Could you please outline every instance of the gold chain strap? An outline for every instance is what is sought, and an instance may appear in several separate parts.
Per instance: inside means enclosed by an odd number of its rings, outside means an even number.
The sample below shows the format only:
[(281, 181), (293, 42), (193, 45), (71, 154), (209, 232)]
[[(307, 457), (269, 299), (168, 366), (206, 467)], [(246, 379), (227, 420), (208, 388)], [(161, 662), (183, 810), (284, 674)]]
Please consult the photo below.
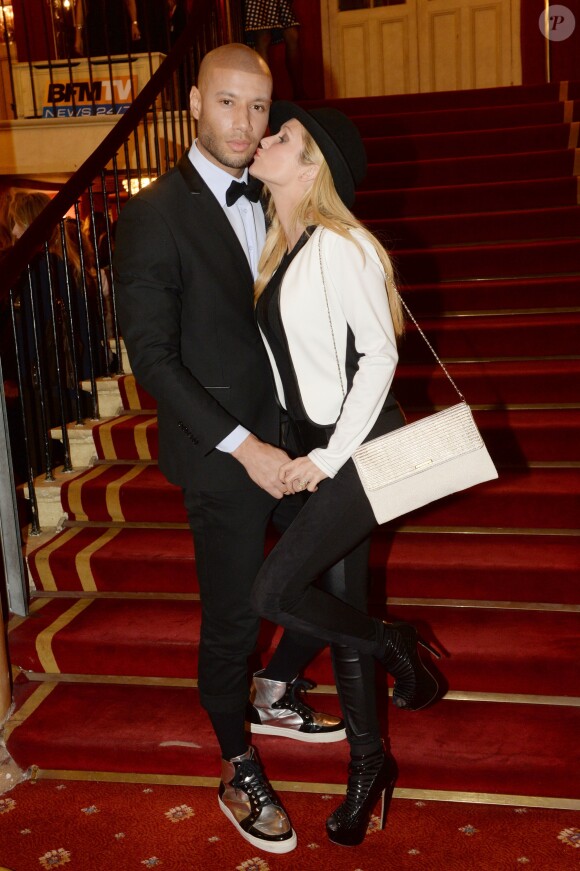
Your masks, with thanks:
[[(319, 261), (327, 311), (335, 355), (343, 397), (345, 393), (333, 326), (328, 297), (322, 258), (321, 247), (321, 242), (322, 230), (318, 239), (318, 245)], [(395, 290), (407, 314), (412, 321), (455, 390), (462, 401), (466, 400), (446, 368), (429, 341), (402, 297), (398, 290)]]
[(321, 240), (322, 230), (318, 239), (318, 248), (319, 260), (324, 292), (327, 311), (330, 328), (334, 350), (339, 376), (343, 398), (346, 396), (343, 382), (342, 375), (337, 349), (329, 303), (322, 260), (320, 238)]

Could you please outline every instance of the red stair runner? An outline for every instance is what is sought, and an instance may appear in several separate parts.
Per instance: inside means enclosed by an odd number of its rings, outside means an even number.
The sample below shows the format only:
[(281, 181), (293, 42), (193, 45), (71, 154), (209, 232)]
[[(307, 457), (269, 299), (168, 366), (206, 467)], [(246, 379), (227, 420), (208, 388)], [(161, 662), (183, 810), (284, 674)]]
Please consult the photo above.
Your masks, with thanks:
[[(447, 367), (471, 405), (487, 405), (500, 406), (548, 404), (554, 406), (580, 405), (580, 359), (564, 360), (552, 359), (530, 360), (454, 363)], [(437, 405), (448, 405), (456, 401), (456, 396), (443, 372), (434, 361), (427, 363), (406, 363), (398, 368), (394, 383), (396, 395), (407, 412), (416, 407), (427, 408)], [(156, 403), (142, 388), (137, 387), (137, 403), (133, 408), (156, 409)], [(122, 395), (126, 383), (136, 384), (132, 375), (118, 381)], [(425, 347), (422, 359), (428, 359), (429, 351)]]
[[(501, 703), (445, 701), (417, 715), (389, 706), (388, 727), (391, 747), (401, 766), (398, 787), (406, 788), (578, 798), (578, 781), (573, 772), (572, 762), (576, 757), (580, 708)], [(218, 749), (206, 714), (199, 707), (196, 689), (80, 684), (57, 684), (42, 704), (10, 737), (10, 749), (15, 758), (29, 758), (42, 769), (93, 770), (216, 777)], [(346, 742), (316, 746), (316, 768), (312, 764), (312, 745), (295, 742), (260, 735), (257, 742), (271, 780), (308, 781), (314, 778), (320, 783), (343, 783), (347, 757)], [(335, 698), (328, 696), (318, 697), (328, 711), (337, 710)], [(41, 685), (35, 692), (46, 692), (52, 688)], [(70, 735), (77, 737), (71, 745)]]
[[(493, 526), (505, 528), (527, 526), (534, 528), (577, 528), (580, 524), (580, 469), (530, 469), (525, 471), (504, 471), (498, 480), (490, 481), (473, 490), (463, 491), (413, 513), (413, 521), (428, 525), (464, 525), (468, 519), (471, 526), (486, 526), (493, 517)], [(129, 465), (97, 466), (62, 485), (62, 504), (70, 520), (150, 522), (187, 522), (180, 488), (168, 483), (156, 465)]]
[[(396, 710), (382, 696), (385, 728), (401, 770), (399, 787), (527, 796), (580, 802), (577, 778), (573, 773), (580, 716), (577, 685), (580, 542), (580, 261), (578, 187), (574, 174), (577, 129), (564, 120), (564, 100), (580, 99), (580, 84), (540, 86), (339, 101), (364, 133), (370, 163), (368, 179), (356, 202), (358, 213), (393, 249), (403, 292), (470, 404), (501, 473), (499, 479), (426, 508), (377, 531), (371, 553), (371, 599), (374, 612), (413, 621), (445, 654), (436, 667), (449, 698), (416, 715)], [(25, 670), (14, 687), (21, 725), (9, 724), (8, 748), (22, 767), (216, 777), (218, 750), (195, 689), (199, 619), (194, 553), (178, 488), (168, 484), (157, 469), (158, 441), (155, 400), (128, 375), (116, 379), (126, 413), (92, 426), (100, 463), (66, 480), (61, 494), (69, 525), (27, 557), (31, 576), (40, 592), (30, 618), (10, 629), (11, 661)], [(394, 389), (411, 421), (434, 407), (458, 401), (447, 380), (409, 326)], [(317, 747), (315, 765), (311, 747), (266, 737), (258, 741), (272, 779), (324, 783), (344, 782), (346, 744)], [(309, 673), (325, 688), (333, 681), (327, 650), (312, 663)], [(321, 710), (339, 710), (332, 692), (312, 697)], [(264, 623), (260, 652), (277, 643), (273, 627)], [(48, 681), (25, 681), (25, 672), (43, 672)]]
[(564, 107), (558, 100), (544, 103), (539, 102), (532, 105), (521, 104), (504, 106), (456, 108), (404, 112), (383, 114), (379, 111), (360, 115), (355, 112), (352, 116), (363, 136), (391, 136), (428, 133), (433, 130), (444, 131), (461, 131), (493, 129), (508, 129), (535, 124), (556, 124), (564, 121)]
[[(406, 285), (403, 291), (415, 314), (427, 316), (447, 311), (514, 311), (545, 309), (549, 307), (560, 308), (577, 308), (580, 297), (580, 276), (574, 275), (524, 278), (488, 279), (484, 281), (457, 281), (453, 282)], [(512, 227), (516, 217), (515, 213), (510, 213)], [(443, 223), (446, 217), (437, 218)]]
[[(542, 313), (526, 315), (497, 315), (475, 316), (468, 318), (440, 318), (436, 320), (422, 320), (421, 327), (440, 356), (447, 360), (456, 359), (469, 360), (485, 358), (514, 357), (526, 357), (550, 355), (556, 347), (559, 357), (579, 355), (580, 347), (580, 311), (576, 313)], [(401, 356), (405, 359), (416, 359), (425, 353), (425, 344), (415, 327), (411, 324), (405, 337)]]
[[(459, 215), (439, 215), (423, 217), (377, 218), (369, 219), (365, 222), (369, 229), (387, 242), (395, 257), (400, 249), (425, 245), (443, 248), (449, 246), (449, 240), (453, 240), (453, 245), (464, 244), (478, 245), (488, 235), (493, 243), (510, 243), (516, 238), (521, 241), (542, 240), (564, 238), (577, 238), (580, 232), (579, 208), (574, 205), (528, 209), (524, 211), (501, 211), (466, 213)], [(531, 300), (527, 297), (524, 304), (529, 308)], [(545, 296), (540, 304), (546, 306)]]
[[(576, 603), (578, 595), (579, 547), (576, 539), (555, 534), (530, 537), (523, 534), (496, 535), (479, 533), (475, 545), (471, 537), (460, 532), (439, 534), (381, 531), (374, 536), (371, 552), (371, 574), (373, 582), (373, 601), (379, 603), (390, 597), (535, 602)], [(49, 591), (88, 591), (130, 593), (198, 593), (193, 547), (189, 529), (110, 527), (85, 527), (81, 525), (67, 529), (57, 535), (48, 547), (40, 548), (28, 559), (31, 575), (38, 589)]]
[[(32, 672), (128, 675), (191, 679), (197, 676), (197, 645), (201, 615), (200, 602), (188, 600), (71, 600), (51, 599), (35, 614), (35, 618), (11, 632), (12, 663)], [(577, 690), (577, 667), (580, 651), (576, 614), (558, 612), (505, 610), (495, 608), (463, 607), (459, 620), (455, 608), (394, 604), (385, 615), (385, 607), (374, 607), (374, 614), (410, 621), (444, 656), (437, 663), (437, 670), (450, 690), (477, 692), (573, 696)], [(334, 683), (328, 647), (309, 667), (309, 675), (319, 684)], [(265, 622), (258, 648), (260, 652), (269, 651), (275, 627)], [(52, 640), (35, 648), (35, 639), (58, 622), (62, 627)], [(154, 662), (148, 653), (155, 648)]]
[(371, 166), (360, 190), (381, 190), (389, 188), (403, 188), (411, 185), (421, 187), (472, 183), (495, 182), (502, 178), (506, 180), (547, 178), (551, 177), (558, 178), (571, 175), (574, 165), (574, 153), (570, 148), (550, 151), (532, 151), (526, 154), (517, 154), (457, 157), (426, 160), (377, 163)]
[[(580, 420), (580, 409), (563, 410), (475, 411), (475, 419), (496, 464), (524, 465), (531, 461), (553, 461), (580, 460), (580, 445), (576, 438)], [(93, 435), (99, 459), (116, 460), (121, 458), (134, 460), (158, 459), (158, 433), (157, 418), (155, 414), (144, 414), (138, 417), (131, 414), (120, 416), (112, 421), (107, 421), (93, 428)], [(421, 416), (418, 412), (407, 411), (407, 419), (411, 421)], [(146, 427), (147, 441), (145, 446), (141, 437), (142, 427)], [(142, 425), (136, 434), (136, 420)]]
[(403, 217), (424, 214), (471, 214), (475, 207), (487, 212), (503, 209), (529, 209), (573, 205), (577, 203), (577, 190), (576, 179), (571, 175), (567, 178), (546, 178), (512, 181), (488, 182), (484, 184), (465, 184), (450, 186), (440, 185), (408, 188), (396, 187), (386, 190), (362, 192), (357, 195), (357, 214), (364, 220), (382, 218), (390, 214)]
[(532, 124), (528, 126), (471, 131), (435, 132), (428, 131), (418, 136), (399, 134), (390, 136), (371, 131), (365, 141), (368, 158), (371, 163), (381, 163), (387, 161), (408, 161), (410, 154), (419, 159), (450, 157), (464, 157), (468, 155), (512, 154), (527, 153), (533, 150), (561, 149), (570, 147), (570, 133), (568, 125), (557, 123), (553, 124)]

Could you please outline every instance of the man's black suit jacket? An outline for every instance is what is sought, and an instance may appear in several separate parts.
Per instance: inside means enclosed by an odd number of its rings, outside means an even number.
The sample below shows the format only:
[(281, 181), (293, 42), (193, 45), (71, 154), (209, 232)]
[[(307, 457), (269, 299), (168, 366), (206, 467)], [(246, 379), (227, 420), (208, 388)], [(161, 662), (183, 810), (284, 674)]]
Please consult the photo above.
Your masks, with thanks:
[(278, 444), (279, 418), (268, 359), (255, 322), (253, 306), (253, 281), (247, 258), (221, 206), (191, 164), (186, 153), (179, 164), (127, 202), (120, 215), (116, 236), (114, 264), (119, 321), (133, 370), (139, 383), (158, 401), (160, 468), (171, 482), (189, 488), (213, 490), (235, 489), (254, 486), (239, 461), (214, 447), (240, 423), (264, 441)]

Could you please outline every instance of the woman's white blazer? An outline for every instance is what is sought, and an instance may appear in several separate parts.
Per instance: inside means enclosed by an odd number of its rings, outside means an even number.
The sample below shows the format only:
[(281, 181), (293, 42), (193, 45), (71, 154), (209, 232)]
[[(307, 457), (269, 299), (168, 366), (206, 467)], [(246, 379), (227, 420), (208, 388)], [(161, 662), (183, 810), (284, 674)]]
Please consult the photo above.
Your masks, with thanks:
[[(330, 230), (317, 227), (312, 236), (292, 261), (284, 277), (280, 291), (280, 313), (304, 408), (311, 422), (325, 426), (337, 425), (327, 447), (314, 449), (308, 457), (331, 478), (350, 457), (374, 425), (390, 389), (398, 359), (394, 330), (387, 297), (383, 267), (373, 246), (360, 231), (353, 231), (348, 239)], [(348, 326), (353, 332), (357, 354), (361, 355), (351, 390), (344, 398), (347, 382), (345, 366)], [(268, 343), (264, 338), (274, 374), (279, 401), (285, 408), (285, 402), (281, 379)]]

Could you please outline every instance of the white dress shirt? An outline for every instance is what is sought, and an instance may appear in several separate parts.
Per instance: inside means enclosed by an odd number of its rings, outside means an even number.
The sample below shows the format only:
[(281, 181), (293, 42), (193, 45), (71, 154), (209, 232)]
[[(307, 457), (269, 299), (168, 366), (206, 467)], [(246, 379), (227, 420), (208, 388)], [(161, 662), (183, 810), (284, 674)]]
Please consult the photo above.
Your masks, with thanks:
[[(263, 248), (266, 234), (264, 213), (260, 203), (254, 203), (242, 196), (231, 206), (226, 205), (226, 193), (233, 180), (248, 182), (248, 171), (246, 167), (241, 178), (236, 179), (229, 173), (208, 160), (198, 149), (196, 139), (189, 152), (189, 159), (224, 211), (233, 229), (248, 260), (254, 279), (257, 277), (258, 262)], [(232, 453), (250, 433), (245, 427), (239, 425), (216, 446), (219, 450)]]

